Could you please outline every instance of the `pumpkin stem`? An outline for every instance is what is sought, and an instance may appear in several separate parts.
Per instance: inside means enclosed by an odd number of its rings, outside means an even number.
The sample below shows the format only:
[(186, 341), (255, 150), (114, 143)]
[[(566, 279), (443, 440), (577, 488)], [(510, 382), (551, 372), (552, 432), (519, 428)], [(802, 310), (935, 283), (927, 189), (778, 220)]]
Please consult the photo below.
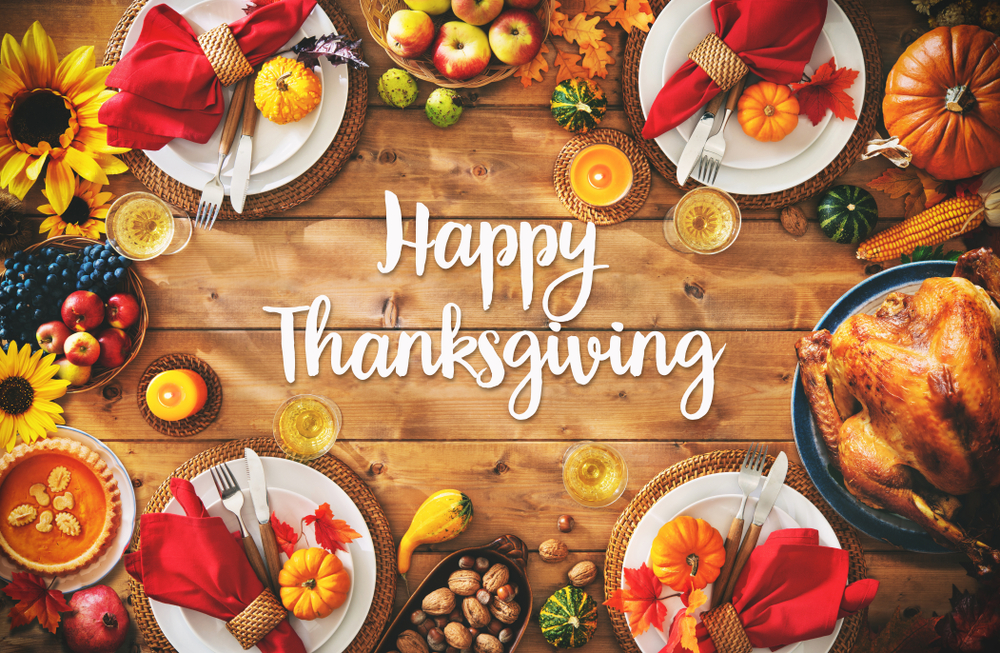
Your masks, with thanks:
[(291, 71), (288, 71), (279, 76), (275, 83), (279, 91), (283, 92), (287, 92), (289, 89), (286, 79), (291, 76)]
[(586, 111), (587, 113), (591, 113), (591, 107), (588, 105), (584, 103), (580, 102), (578, 102), (575, 108), (579, 111)]
[(768, 117), (772, 117), (776, 111), (773, 105), (766, 105), (763, 110), (764, 115)]
[(848, 211), (853, 211), (856, 209), (856, 205), (852, 203), (849, 203), (846, 208), (847, 208)]
[(691, 571), (690, 576), (694, 577), (697, 575), (699, 566), (699, 558), (697, 554), (691, 552), (686, 559), (686, 563), (691, 567)]
[(300, 584), (300, 586), (311, 590), (316, 588), (317, 582), (315, 578), (311, 578)]
[(950, 111), (957, 113), (962, 113), (976, 100), (968, 91), (968, 85), (962, 85), (951, 88), (946, 92), (945, 101), (946, 99), (946, 108)]
[(571, 616), (568, 620), (569, 625), (573, 627), (574, 629), (579, 628), (580, 624), (579, 618), (575, 615)]

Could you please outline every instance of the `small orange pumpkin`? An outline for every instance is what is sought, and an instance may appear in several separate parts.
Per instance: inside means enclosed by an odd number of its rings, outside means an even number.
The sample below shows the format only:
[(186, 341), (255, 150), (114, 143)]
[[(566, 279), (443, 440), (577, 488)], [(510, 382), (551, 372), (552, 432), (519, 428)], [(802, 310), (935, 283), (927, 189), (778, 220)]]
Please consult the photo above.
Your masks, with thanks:
[(351, 585), (351, 581), (347, 571), (338, 557), (321, 548), (314, 547), (295, 551), (280, 571), (278, 580), (282, 604), (298, 618), (304, 620), (311, 620), (327, 616), (346, 601)]
[(255, 80), (253, 89), (255, 105), (268, 120), (280, 125), (300, 120), (313, 110), (320, 104), (322, 89), (318, 76), (298, 60), (277, 56), (264, 64)]
[(739, 99), (737, 119), (746, 134), (761, 142), (775, 142), (781, 140), (797, 127), (800, 106), (788, 86), (762, 81), (747, 88)]
[(680, 516), (661, 527), (652, 545), (650, 560), (653, 571), (659, 580), (675, 591), (684, 592), (690, 589), (701, 589), (717, 579), (726, 557), (723, 540), (719, 532), (706, 521), (688, 516)]

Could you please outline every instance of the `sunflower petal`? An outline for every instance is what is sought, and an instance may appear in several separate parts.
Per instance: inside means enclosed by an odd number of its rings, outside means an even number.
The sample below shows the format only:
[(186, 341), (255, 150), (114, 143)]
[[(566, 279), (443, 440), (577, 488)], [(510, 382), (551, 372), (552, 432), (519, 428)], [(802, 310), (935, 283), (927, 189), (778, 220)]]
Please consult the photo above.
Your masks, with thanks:
[(48, 153), (47, 151), (30, 163), (25, 171), (29, 179), (36, 180), (41, 172), (47, 158)]
[(0, 64), (11, 69), (13, 73), (19, 77), (26, 86), (30, 83), (30, 72), (27, 60), (20, 45), (14, 37), (10, 34), (5, 34), (0, 45)]
[(78, 149), (71, 147), (65, 150), (66, 154), (64, 160), (66, 163), (84, 179), (104, 185), (109, 183), (108, 179), (106, 175), (99, 164), (90, 156)]
[(85, 104), (96, 98), (106, 90), (105, 81), (113, 66), (102, 66), (89, 71), (77, 80), (73, 80), (72, 87), (64, 92), (73, 102), (77, 106)]
[(93, 156), (94, 160), (98, 163), (107, 174), (120, 174), (128, 171), (128, 166), (122, 161), (116, 157), (110, 154), (100, 153), (95, 153)]
[(92, 203), (92, 206), (100, 207), (101, 206), (108, 203), (114, 196), (111, 192), (98, 192), (95, 197)]
[(114, 154), (121, 154), (130, 151), (129, 148), (116, 147), (108, 145), (107, 140), (107, 126), (99, 125), (95, 127), (81, 127), (75, 138), (76, 142), (82, 144), (89, 150), (95, 153)]
[(29, 179), (24, 171), (22, 171), (16, 175), (8, 187), (8, 191), (15, 196), (23, 200), (27, 193), (36, 181)]
[(18, 151), (9, 159), (0, 171), (0, 187), (4, 187), (8, 186), (18, 173), (23, 173), (29, 165), (30, 155), (22, 151)]
[(15, 425), (15, 421), (13, 417), (6, 414), (0, 413), (0, 444), (9, 452), (13, 450), (16, 440), (16, 434), (14, 430)]
[(13, 70), (6, 66), (0, 66), (0, 94), (4, 94), (11, 97), (18, 93), (26, 88), (25, 84), (21, 77)]
[(36, 21), (29, 28), (22, 41), (22, 48), (31, 70), (32, 87), (50, 88), (58, 62), (58, 57), (54, 43), (42, 27), (40, 22)]
[(57, 160), (53, 158), (49, 162), (45, 182), (47, 196), (53, 208), (60, 214), (66, 211), (72, 199), (75, 189), (75, 182), (72, 169), (65, 159)]
[(81, 46), (64, 57), (56, 69), (52, 86), (56, 90), (70, 97), (76, 102), (72, 95), (74, 87), (95, 67), (94, 46)]

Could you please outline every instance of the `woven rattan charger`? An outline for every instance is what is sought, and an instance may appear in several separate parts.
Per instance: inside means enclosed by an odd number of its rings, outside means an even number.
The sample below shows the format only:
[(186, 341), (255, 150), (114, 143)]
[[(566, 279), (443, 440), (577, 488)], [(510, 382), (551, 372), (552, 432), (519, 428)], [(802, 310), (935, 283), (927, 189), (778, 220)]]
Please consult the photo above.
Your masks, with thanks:
[[(376, 557), (376, 572), (375, 593), (362, 629), (343, 653), (371, 653), (379, 641), (379, 637), (389, 618), (394, 601), (396, 560), (394, 544), (387, 520), (375, 497), (364, 481), (345, 464), (334, 456), (327, 454), (307, 464), (332, 480), (350, 497), (364, 517), (372, 538)], [(244, 459), (244, 447), (251, 448), (262, 456), (287, 458), (273, 440), (266, 438), (235, 440), (210, 449), (193, 458), (173, 472), (159, 487), (153, 495), (142, 514), (162, 511), (172, 498), (169, 488), (170, 479), (176, 477), (190, 480), (205, 470), (224, 462)], [(130, 578), (129, 585), (135, 620), (148, 646), (156, 653), (168, 653), (174, 651), (155, 620), (142, 583)], [(139, 550), (140, 528), (136, 528), (129, 551)]]
[[(137, 390), (137, 398), (138, 406), (143, 418), (152, 428), (165, 435), (176, 437), (190, 437), (206, 429), (216, 418), (221, 407), (223, 395), (222, 385), (215, 371), (206, 363), (196, 356), (185, 354), (170, 354), (157, 359), (147, 367), (140, 379)], [(160, 419), (152, 413), (145, 399), (148, 387), (154, 377), (162, 372), (174, 369), (185, 369), (194, 371), (199, 374), (206, 383), (207, 397), (204, 407), (192, 416), (181, 420), (171, 421)]]
[[(670, 491), (695, 478), (725, 472), (738, 472), (746, 452), (742, 450), (723, 450), (691, 457), (663, 471), (643, 487), (626, 508), (614, 526), (606, 554), (604, 583), (606, 597), (619, 588), (625, 552), (634, 531), (641, 519), (656, 502)], [(843, 549), (849, 553), (849, 582), (865, 578), (867, 574), (864, 552), (856, 532), (834, 512), (823, 499), (801, 465), (790, 462), (785, 484), (799, 492), (818, 508), (834, 531)], [(860, 627), (867, 617), (867, 608), (846, 619), (829, 653), (847, 653), (852, 650)], [(631, 634), (627, 619), (620, 611), (609, 611), (616, 638), (625, 653), (639, 653), (639, 649)], [(769, 456), (764, 471), (765, 475), (774, 461), (774, 456)]]
[[(632, 138), (622, 132), (611, 129), (599, 129), (588, 133), (576, 136), (565, 145), (557, 156), (553, 174), (553, 181), (557, 196), (569, 212), (581, 221), (605, 225), (617, 224), (631, 217), (642, 207), (649, 195), (651, 179), (651, 174), (648, 162), (640, 149)], [(613, 145), (624, 152), (629, 159), (633, 172), (633, 180), (632, 185), (625, 197), (612, 205), (604, 207), (592, 206), (582, 201), (572, 189), (570, 181), (570, 169), (574, 157), (587, 147), (599, 143)]]
[[(847, 144), (834, 160), (816, 175), (803, 183), (780, 192), (761, 195), (733, 195), (742, 209), (779, 208), (814, 196), (829, 186), (852, 165), (857, 161), (874, 131), (879, 112), (882, 94), (881, 85), (883, 78), (881, 58), (876, 35), (871, 19), (859, 0), (835, 0), (850, 20), (859, 39), (865, 62), (866, 89), (857, 125)], [(634, 134), (640, 134), (645, 121), (638, 90), (639, 63), (647, 33), (640, 30), (632, 30), (628, 38), (625, 51), (622, 78), (622, 93), (627, 117)], [(676, 186), (676, 167), (654, 141), (639, 138), (637, 142), (655, 169), (669, 181)], [(654, 15), (659, 15), (669, 0), (649, 0)], [(682, 189), (688, 191), (700, 185), (691, 178)]]
[[(276, 189), (248, 196), (242, 214), (235, 212), (228, 201), (223, 202), (218, 216), (219, 220), (245, 220), (274, 215), (287, 210), (309, 199), (325, 187), (336, 176), (353, 152), (359, 141), (367, 107), (367, 79), (364, 71), (350, 68), (347, 105), (337, 134), (324, 154), (311, 168), (295, 179)], [(151, 162), (142, 151), (133, 150), (121, 156), (137, 179), (161, 199), (192, 214), (196, 212), (202, 190), (189, 187), (175, 180)], [(121, 56), (121, 50), (130, 27), (148, 0), (134, 0), (118, 23), (108, 43), (102, 65), (116, 64)], [(316, 0), (333, 24), (338, 34), (345, 34), (350, 40), (356, 40), (358, 36), (343, 10), (332, 0)]]

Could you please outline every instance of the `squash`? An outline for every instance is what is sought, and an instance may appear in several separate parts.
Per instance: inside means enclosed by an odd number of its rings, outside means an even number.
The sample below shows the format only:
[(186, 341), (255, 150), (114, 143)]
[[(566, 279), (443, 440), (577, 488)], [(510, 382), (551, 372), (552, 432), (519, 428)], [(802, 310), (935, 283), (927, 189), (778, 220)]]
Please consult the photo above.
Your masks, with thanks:
[(696, 589), (701, 589), (716, 580), (725, 561), (726, 555), (722, 538), (719, 532), (706, 521), (688, 516), (680, 516), (662, 526), (653, 542), (650, 555), (650, 565), (659, 580), (674, 590), (680, 592)]
[(781, 140), (796, 128), (800, 109), (798, 100), (793, 96), (790, 87), (766, 81), (762, 81), (747, 88), (739, 99), (737, 109), (737, 119), (746, 134), (759, 141), (766, 142), (775, 142)]
[(278, 581), (282, 604), (298, 618), (306, 621), (328, 616), (334, 610), (345, 603), (351, 586), (351, 580), (339, 557), (321, 548), (314, 547), (295, 551), (279, 573)]
[(821, 229), (834, 242), (846, 244), (856, 244), (866, 239), (873, 231), (878, 219), (878, 207), (871, 193), (859, 187), (848, 185), (840, 185), (832, 188), (821, 195), (817, 209)]
[(321, 98), (322, 90), (319, 78), (303, 64), (293, 59), (279, 56), (267, 61), (263, 66), (254, 83), (254, 101), (256, 106), (266, 118), (277, 124), (284, 124), (299, 121), (318, 106)]
[(598, 616), (596, 602), (582, 589), (567, 585), (553, 594), (543, 605), (538, 618), (542, 633), (547, 642), (559, 648), (577, 648), (584, 645), (590, 640), (596, 629)]
[(603, 90), (594, 81), (583, 78), (571, 78), (557, 84), (551, 96), (551, 113), (557, 123), (569, 131), (579, 134), (584, 134), (597, 127), (606, 113), (607, 103)]
[(1000, 39), (993, 33), (971, 25), (953, 27), (939, 27), (925, 34), (912, 43), (894, 64), (887, 79), (883, 107), (884, 121), (890, 135), (898, 138), (913, 154), (912, 164), (940, 180), (965, 179), (1000, 165)]
[(417, 510), (407, 531), (399, 543), (398, 570), (404, 577), (410, 566), (412, 554), (416, 547), (422, 544), (436, 543), (454, 539), (467, 528), (473, 517), (473, 506), (468, 496), (458, 490), (449, 489), (436, 492), (426, 499)]

